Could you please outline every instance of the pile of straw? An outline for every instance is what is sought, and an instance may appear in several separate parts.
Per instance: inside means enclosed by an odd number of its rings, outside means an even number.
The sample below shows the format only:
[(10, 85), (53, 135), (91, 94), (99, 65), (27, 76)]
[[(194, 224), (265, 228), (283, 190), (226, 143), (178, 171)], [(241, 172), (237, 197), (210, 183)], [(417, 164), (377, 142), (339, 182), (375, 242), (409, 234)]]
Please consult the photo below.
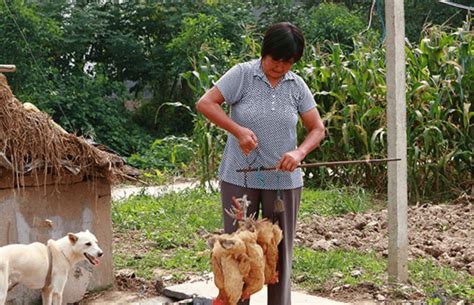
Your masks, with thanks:
[(5, 76), (0, 73), (0, 166), (12, 171), (17, 186), (23, 185), (25, 176), (53, 175), (57, 178), (66, 175), (80, 175), (86, 177), (104, 177), (110, 182), (116, 182), (126, 178), (124, 161), (121, 157), (101, 150), (90, 144), (83, 138), (66, 132), (50, 118), (48, 114), (26, 107), (16, 99), (8, 85)]

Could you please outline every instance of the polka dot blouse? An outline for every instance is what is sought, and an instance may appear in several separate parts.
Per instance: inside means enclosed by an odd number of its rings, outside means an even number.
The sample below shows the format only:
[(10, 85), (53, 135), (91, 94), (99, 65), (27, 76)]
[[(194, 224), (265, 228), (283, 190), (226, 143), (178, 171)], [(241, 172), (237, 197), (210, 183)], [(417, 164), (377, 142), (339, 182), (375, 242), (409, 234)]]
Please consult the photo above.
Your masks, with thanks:
[(303, 183), (302, 174), (299, 168), (292, 172), (276, 171), (261, 171), (244, 173), (235, 171), (238, 169), (252, 167), (275, 167), (283, 154), (297, 148), (297, 136), (296, 132), (299, 114), (313, 109), (316, 105), (314, 98), (309, 89), (301, 77), (290, 71), (280, 81), (275, 87), (271, 86), (261, 67), (261, 59), (235, 65), (221, 77), (215, 85), (221, 92), (230, 108), (230, 117), (238, 124), (250, 129), (256, 134), (259, 146), (246, 157), (240, 148), (238, 140), (229, 132), (219, 171), (219, 178), (224, 181), (235, 185), (257, 189), (292, 189), (301, 187)]

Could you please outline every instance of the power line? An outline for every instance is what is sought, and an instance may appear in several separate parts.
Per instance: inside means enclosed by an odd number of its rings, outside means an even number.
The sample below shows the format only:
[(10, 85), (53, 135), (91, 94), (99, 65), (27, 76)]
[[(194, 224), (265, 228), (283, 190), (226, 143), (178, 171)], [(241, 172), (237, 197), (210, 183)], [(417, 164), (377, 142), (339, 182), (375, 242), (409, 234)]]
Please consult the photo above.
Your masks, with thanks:
[(474, 7), (465, 5), (452, 2), (451, 2), (447, 0), (439, 0), (439, 2), (445, 4), (455, 7), (467, 10), (470, 12), (470, 11), (474, 11)]

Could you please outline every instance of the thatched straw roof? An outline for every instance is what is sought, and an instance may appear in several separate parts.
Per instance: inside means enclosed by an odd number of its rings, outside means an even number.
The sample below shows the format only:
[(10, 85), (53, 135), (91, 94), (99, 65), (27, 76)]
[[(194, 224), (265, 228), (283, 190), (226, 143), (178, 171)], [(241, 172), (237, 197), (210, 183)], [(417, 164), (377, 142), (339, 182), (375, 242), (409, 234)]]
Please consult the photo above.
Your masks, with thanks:
[(85, 177), (102, 177), (111, 182), (119, 181), (126, 177), (127, 168), (120, 156), (104, 151), (90, 144), (83, 138), (66, 132), (52, 120), (50, 116), (32, 107), (26, 107), (16, 99), (8, 85), (5, 76), (0, 73), (0, 168), (6, 168), (14, 177), (16, 186), (24, 185), (23, 180), (25, 176), (39, 176), (53, 175), (59, 179), (63, 176), (78, 175)]

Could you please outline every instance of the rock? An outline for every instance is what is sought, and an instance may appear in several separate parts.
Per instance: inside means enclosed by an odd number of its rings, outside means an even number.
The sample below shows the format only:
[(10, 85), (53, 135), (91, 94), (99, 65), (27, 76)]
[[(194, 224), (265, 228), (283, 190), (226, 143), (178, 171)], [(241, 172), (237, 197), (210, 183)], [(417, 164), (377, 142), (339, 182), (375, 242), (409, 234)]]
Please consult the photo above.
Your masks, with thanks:
[(334, 287), (331, 291), (331, 293), (336, 293), (340, 291), (341, 289), (342, 291), (342, 287), (340, 286), (336, 287)]
[(460, 252), (463, 248), (461, 244), (460, 246), (460, 244), (456, 242), (456, 244), (455, 242), (451, 249), (451, 252)]
[(155, 289), (155, 291), (159, 294), (157, 295), (161, 295), (165, 287), (164, 283), (162, 278), (157, 276), (152, 279), (152, 284)]
[(376, 300), (380, 302), (384, 301), (387, 299), (381, 294), (377, 294), (375, 297)]
[(359, 230), (363, 230), (364, 228), (367, 224), (365, 221), (360, 221), (362, 222), (358, 222), (355, 226), (356, 229)]
[(333, 232), (329, 231), (325, 233), (324, 236), (326, 239), (329, 239), (333, 237)]
[(296, 283), (301, 283), (305, 280), (306, 276), (304, 275), (300, 275), (296, 277), (295, 280)]
[(349, 245), (350, 245), (355, 248), (360, 248), (358, 247), (362, 246), (362, 243), (356, 239), (355, 239), (351, 241), (350, 240)]
[(467, 267), (468, 272), (472, 275), (474, 276), (474, 262), (471, 262)]
[(468, 264), (473, 262), (474, 260), (474, 251), (469, 251), (471, 252), (466, 252), (463, 256), (463, 261)]
[(358, 276), (362, 275), (362, 271), (360, 270), (354, 270), (352, 271), (351, 271), (350, 275), (353, 277), (360, 277)]
[(311, 247), (313, 250), (322, 251), (328, 251), (330, 247), (330, 246), (329, 242), (323, 239), (321, 239), (314, 243)]
[(368, 223), (367, 226), (368, 227), (375, 227), (380, 223), (377, 221), (372, 221)]
[(435, 246), (433, 247), (427, 247), (425, 248), (425, 252), (431, 255), (436, 258), (440, 257), (444, 252), (439, 248)]
[(121, 269), (117, 271), (116, 272), (116, 277), (123, 277), (130, 278), (134, 278), (136, 277), (135, 273), (133, 269)]
[(333, 275), (338, 278), (343, 278), (344, 276), (344, 274), (340, 272), (335, 272)]

